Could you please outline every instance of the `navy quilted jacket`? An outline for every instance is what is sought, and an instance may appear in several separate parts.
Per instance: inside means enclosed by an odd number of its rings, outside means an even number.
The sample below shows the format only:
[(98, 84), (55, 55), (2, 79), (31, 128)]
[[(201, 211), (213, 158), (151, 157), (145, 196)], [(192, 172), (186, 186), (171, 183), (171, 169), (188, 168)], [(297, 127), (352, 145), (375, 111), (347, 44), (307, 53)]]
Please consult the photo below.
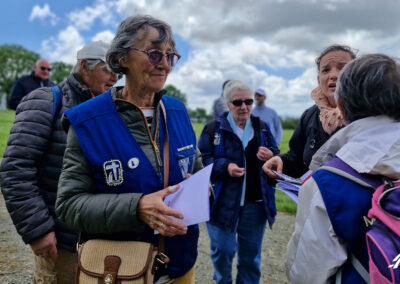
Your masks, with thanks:
[[(243, 177), (239, 178), (232, 178), (229, 174), (227, 168), (230, 163), (235, 163), (240, 167), (244, 167), (245, 163), (245, 156), (242, 144), (240, 140), (230, 126), (225, 114), (217, 119), (217, 123), (211, 122), (206, 125), (199, 140), (198, 147), (201, 152), (204, 166), (214, 163), (211, 176), (211, 180), (215, 194), (215, 200), (211, 210), (210, 223), (228, 231), (234, 231), (238, 217), (240, 206), (240, 200), (242, 189)], [(259, 174), (262, 196), (269, 224), (272, 226), (276, 212), (274, 190), (268, 182), (268, 178), (261, 168), (262, 162), (259, 168)], [(267, 125), (267, 131), (263, 134), (267, 136), (260, 140), (260, 144), (264, 140), (264, 146), (270, 149), (274, 154), (278, 154), (279, 150), (276, 145), (275, 141)], [(257, 136), (260, 130), (259, 118), (251, 116), (252, 126)], [(209, 129), (213, 123), (217, 129), (213, 133), (219, 132), (219, 135), (212, 137)], [(221, 152), (215, 147), (220, 147)]]
[(22, 236), (23, 241), (28, 244), (54, 230), (57, 238), (57, 246), (74, 252), (78, 235), (57, 219), (54, 208), (59, 177), (66, 144), (66, 134), (61, 126), (61, 118), (63, 113), (70, 108), (92, 97), (89, 89), (82, 89), (74, 76), (71, 75), (59, 85), (63, 93), (62, 106), (53, 123), (53, 94), (50, 88), (38, 88), (23, 98), (17, 108), (15, 120), (11, 130), (7, 145), (0, 168), (1, 188), (8, 210), (18, 233)]

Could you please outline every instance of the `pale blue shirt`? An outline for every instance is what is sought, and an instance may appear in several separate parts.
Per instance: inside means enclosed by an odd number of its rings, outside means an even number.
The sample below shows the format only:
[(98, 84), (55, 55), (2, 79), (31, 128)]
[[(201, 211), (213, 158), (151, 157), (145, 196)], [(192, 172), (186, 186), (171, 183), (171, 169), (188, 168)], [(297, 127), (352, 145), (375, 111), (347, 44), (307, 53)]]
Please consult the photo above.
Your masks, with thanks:
[(255, 106), (252, 111), (252, 114), (257, 117), (258, 117), (263, 121), (267, 123), (273, 136), (274, 136), (277, 145), (278, 147), (281, 143), (282, 137), (282, 127), (278, 115), (275, 110), (264, 105), (262, 106)]

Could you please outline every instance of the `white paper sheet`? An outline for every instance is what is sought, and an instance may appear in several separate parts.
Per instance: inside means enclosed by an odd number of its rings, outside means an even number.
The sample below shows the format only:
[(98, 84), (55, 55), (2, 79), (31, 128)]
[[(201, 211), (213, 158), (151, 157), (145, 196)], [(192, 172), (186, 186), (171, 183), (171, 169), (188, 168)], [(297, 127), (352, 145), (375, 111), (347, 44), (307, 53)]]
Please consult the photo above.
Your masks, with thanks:
[(164, 203), (168, 206), (179, 211), (184, 215), (184, 219), (175, 219), (178, 221), (183, 223), (187, 226), (204, 222), (209, 220), (209, 213), (210, 209), (209, 200), (209, 188), (211, 172), (213, 164), (210, 164), (187, 179), (180, 183), (180, 188), (175, 192), (169, 195), (164, 199)]

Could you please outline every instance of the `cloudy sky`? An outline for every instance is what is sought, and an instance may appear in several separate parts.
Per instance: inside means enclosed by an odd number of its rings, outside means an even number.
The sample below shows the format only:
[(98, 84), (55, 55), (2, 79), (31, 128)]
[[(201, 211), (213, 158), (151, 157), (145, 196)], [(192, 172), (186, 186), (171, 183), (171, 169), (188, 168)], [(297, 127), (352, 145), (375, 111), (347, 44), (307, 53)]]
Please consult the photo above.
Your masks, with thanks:
[(38, 1), (16, 0), (3, 5), (0, 21), (0, 44), (19, 44), (38, 53), (51, 61), (62, 61), (73, 64), (77, 50), (92, 40), (111, 41), (119, 23), (129, 15), (148, 14), (166, 21), (172, 26), (182, 58), (168, 78), (167, 84), (173, 84), (187, 95), (189, 108), (203, 107), (210, 111), (213, 100), (220, 95), (222, 82), (227, 79), (239, 79), (249, 84), (253, 88), (264, 87), (268, 95), (267, 104), (276, 109), (280, 116), (298, 116), (313, 103), (310, 97), (310, 93), (317, 83), (314, 59), (323, 48), (334, 43), (346, 44), (359, 50), (358, 55), (374, 52), (381, 52), (393, 56), (399, 56), (400, 48), (400, 1), (396, 0), (206, 0), (199, 1), (189, 0), (174, 1), (170, 0), (42, 0)]

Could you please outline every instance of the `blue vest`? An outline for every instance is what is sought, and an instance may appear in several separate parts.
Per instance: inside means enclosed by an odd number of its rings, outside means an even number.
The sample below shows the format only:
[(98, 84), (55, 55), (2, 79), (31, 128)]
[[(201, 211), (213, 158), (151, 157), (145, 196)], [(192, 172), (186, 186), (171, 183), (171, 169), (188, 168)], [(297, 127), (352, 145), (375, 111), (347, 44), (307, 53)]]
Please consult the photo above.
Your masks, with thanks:
[[(109, 91), (73, 108), (66, 113), (77, 135), (82, 151), (90, 164), (96, 186), (96, 192), (117, 194), (134, 192), (148, 194), (163, 189), (163, 168), (158, 172), (152, 165), (127, 127), (117, 111)], [(185, 179), (187, 173), (192, 173), (195, 158), (196, 146), (196, 138), (188, 115), (185, 107), (179, 100), (163, 95), (162, 100), (167, 112), (167, 129), (164, 121), (162, 112), (159, 113), (160, 121), (159, 125), (160, 141), (160, 156), (163, 157), (163, 144), (166, 128), (168, 132), (169, 146), (169, 185), (174, 185)], [(168, 266), (168, 273), (171, 278), (177, 278), (185, 274), (194, 264), (197, 257), (198, 225), (188, 227), (187, 234), (183, 236), (165, 237), (165, 252), (171, 260)], [(147, 225), (144, 233), (130, 232), (112, 234), (111, 238), (121, 240), (136, 240), (157, 243), (157, 237)], [(108, 238), (103, 235), (95, 235), (90, 238)]]
[(329, 217), (335, 232), (340, 238), (344, 240), (347, 246), (348, 259), (342, 267), (342, 283), (353, 283), (351, 284), (366, 283), (356, 271), (350, 261), (350, 254), (354, 254), (359, 261), (363, 264), (364, 268), (368, 271), (368, 255), (366, 245), (365, 235), (367, 229), (363, 220), (363, 216), (367, 216), (368, 211), (371, 207), (371, 202), (372, 194), (367, 188), (356, 183), (346, 178), (325, 170), (318, 170), (312, 176), (319, 188)]

